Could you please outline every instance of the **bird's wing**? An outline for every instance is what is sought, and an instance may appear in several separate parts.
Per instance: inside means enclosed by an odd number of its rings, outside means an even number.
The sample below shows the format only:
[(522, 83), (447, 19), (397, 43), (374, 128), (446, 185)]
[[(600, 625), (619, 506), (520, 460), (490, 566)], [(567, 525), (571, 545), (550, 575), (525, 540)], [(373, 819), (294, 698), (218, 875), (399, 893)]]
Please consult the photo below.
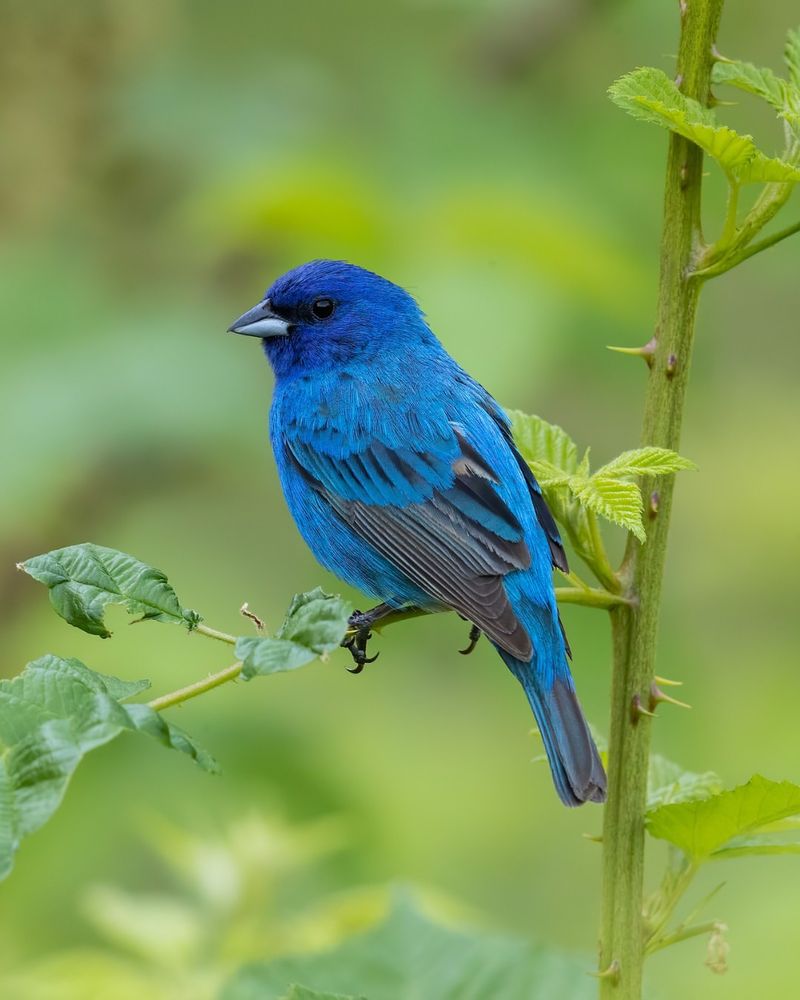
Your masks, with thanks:
[(448, 423), (445, 428), (414, 437), (414, 446), (390, 446), (377, 438), (361, 443), (356, 451), (332, 453), (309, 436), (284, 439), (287, 454), (310, 485), (325, 499), (344, 522), (434, 600), (452, 608), (479, 627), (504, 650), (526, 662), (532, 657), (532, 643), (510, 604), (502, 580), (507, 573), (530, 566), (531, 558), (520, 523), (493, 486), (499, 481), (491, 465), (471, 446), (459, 424)]
[(548, 507), (539, 484), (529, 466), (518, 450), (514, 442), (509, 421), (505, 414), (489, 396), (484, 404), (486, 409), (500, 430), (522, 473), (528, 487), (536, 516), (548, 540), (553, 567), (569, 573), (568, 561), (557, 525)]

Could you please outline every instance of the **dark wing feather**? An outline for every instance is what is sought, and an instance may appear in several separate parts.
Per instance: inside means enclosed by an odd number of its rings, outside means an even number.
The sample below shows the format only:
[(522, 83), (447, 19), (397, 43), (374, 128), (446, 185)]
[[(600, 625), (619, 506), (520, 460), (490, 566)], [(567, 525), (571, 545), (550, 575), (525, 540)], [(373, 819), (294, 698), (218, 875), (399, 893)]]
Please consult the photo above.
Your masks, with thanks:
[(536, 516), (548, 540), (553, 566), (561, 570), (565, 573), (569, 572), (568, 562), (559, 530), (543, 496), (541, 488), (529, 466), (517, 449), (507, 420), (500, 410), (486, 408), (496, 422), (516, 460), (528, 486)]
[[(530, 566), (530, 556), (519, 522), (492, 486), (498, 479), (491, 468), (454, 428), (457, 455), (447, 459), (447, 478), (442, 477), (442, 456), (391, 448), (377, 442), (357, 453), (334, 459), (315, 450), (309, 443), (287, 442), (288, 452), (298, 469), (345, 523), (434, 600), (454, 609), (482, 630), (503, 649), (523, 661), (531, 660), (532, 643), (509, 603), (502, 580), (507, 573)], [(379, 496), (383, 502), (369, 502)]]

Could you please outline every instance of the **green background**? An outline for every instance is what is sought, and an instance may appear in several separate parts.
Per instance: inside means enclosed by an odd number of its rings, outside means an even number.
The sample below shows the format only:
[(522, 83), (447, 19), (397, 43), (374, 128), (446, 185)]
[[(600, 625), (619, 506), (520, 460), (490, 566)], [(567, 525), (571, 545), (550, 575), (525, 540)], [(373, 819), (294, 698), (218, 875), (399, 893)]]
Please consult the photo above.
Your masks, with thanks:
[[(78, 656), (95, 670), (150, 679), (163, 692), (227, 664), (225, 648), (151, 623), (132, 629), (112, 610), (113, 640), (102, 642), (59, 623), (36, 584), (13, 569), (18, 559), (86, 539), (128, 551), (166, 570), (183, 602), (225, 631), (247, 632), (237, 610), (246, 599), (274, 628), (294, 591), (341, 588), (309, 556), (284, 507), (266, 437), (271, 376), (256, 344), (223, 332), (284, 269), (313, 257), (345, 258), (385, 274), (415, 293), (445, 346), (504, 403), (560, 423), (601, 462), (638, 443), (645, 365), (604, 350), (607, 344), (640, 345), (652, 336), (665, 135), (628, 119), (604, 95), (610, 81), (635, 65), (673, 66), (678, 4), (413, 0), (378, 3), (87, 0), (76, 5), (5, 0), (0, 39), (0, 306), (2, 310), (0, 552), (3, 675), (46, 651)], [(172, 714), (220, 759), (225, 774), (214, 779), (156, 747), (126, 738), (84, 762), (58, 815), (23, 848), (0, 897), (0, 973), (47, 978), (49, 963), (67, 961), (77, 983), (91, 965), (125, 954), (132, 983), (145, 967), (168, 997), (197, 997), (240, 959), (326, 942), (373, 919), (387, 882), (419, 885), (458, 917), (590, 954), (596, 938), (599, 884), (599, 809), (564, 810), (553, 793), (522, 693), (485, 642), (468, 660), (456, 655), (467, 630), (453, 615), (400, 625), (379, 638), (380, 662), (352, 678), (344, 653), (298, 673), (219, 690)], [(797, 284), (800, 244), (796, 239), (710, 284), (703, 297), (682, 451), (701, 467), (679, 481), (664, 596), (659, 672), (682, 680), (692, 711), (660, 709), (654, 748), (695, 771), (716, 770), (732, 785), (757, 772), (799, 780), (796, 574), (800, 549), (797, 513)], [(775, 857), (709, 865), (692, 898), (728, 882), (703, 913), (729, 923), (730, 970), (725, 977), (707, 971), (702, 938), (671, 949), (648, 964), (654, 996), (789, 997), (796, 957), (800, 865), (795, 857)], [(160, 905), (144, 918), (130, 896), (103, 897), (99, 883), (151, 894), (179, 891), (162, 859), (176, 826), (188, 829), (254, 878), (247, 907), (270, 914), (268, 932), (250, 933), (240, 910), (216, 909), (204, 934), (231, 941), (196, 984), (197, 952), (132, 945), (120, 928), (132, 923), (163, 942), (180, 940), (182, 915)], [(784, 31), (797, 17), (796, 5), (779, 0), (757, 6), (729, 3), (718, 44), (724, 53), (779, 67)], [(602, 733), (607, 727), (610, 647), (603, 613), (565, 609), (586, 714)], [(304, 834), (281, 834), (303, 857), (296, 865), (269, 848), (276, 823), (301, 824), (324, 818), (320, 860), (306, 860)], [(780, 135), (769, 113), (745, 98), (728, 119), (777, 152)], [(724, 185), (710, 164), (707, 230), (718, 230)], [(336, 912), (283, 939), (288, 922), (330, 900)], [(51, 978), (24, 996), (71, 998)], [(264, 833), (267, 860), (249, 861), (248, 847)], [(196, 886), (180, 890), (187, 911), (202, 909)]]

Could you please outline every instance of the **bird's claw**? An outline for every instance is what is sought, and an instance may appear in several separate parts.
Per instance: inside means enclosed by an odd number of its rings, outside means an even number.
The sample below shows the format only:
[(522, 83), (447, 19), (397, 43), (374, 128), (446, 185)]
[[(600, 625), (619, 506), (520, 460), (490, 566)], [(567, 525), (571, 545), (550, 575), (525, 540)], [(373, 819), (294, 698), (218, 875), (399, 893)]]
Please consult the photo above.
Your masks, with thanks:
[(476, 646), (482, 634), (481, 630), (477, 626), (472, 625), (468, 636), (469, 640), (467, 647), (458, 651), (463, 655), (468, 655), (472, 653)]
[(365, 665), (376, 661), (380, 652), (369, 658), (366, 654), (368, 641), (373, 637), (370, 628), (371, 623), (368, 616), (359, 611), (355, 611), (350, 617), (348, 625), (353, 632), (342, 640), (341, 645), (351, 653), (355, 664), (352, 668), (346, 668), (350, 673), (357, 674), (362, 672)]

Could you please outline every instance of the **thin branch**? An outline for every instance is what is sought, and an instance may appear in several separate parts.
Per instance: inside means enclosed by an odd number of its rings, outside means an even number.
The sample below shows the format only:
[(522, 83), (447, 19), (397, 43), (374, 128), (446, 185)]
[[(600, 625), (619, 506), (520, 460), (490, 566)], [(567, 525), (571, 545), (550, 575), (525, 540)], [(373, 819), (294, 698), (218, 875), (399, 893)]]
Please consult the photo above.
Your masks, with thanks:
[(649, 943), (647, 946), (647, 953), (650, 954), (669, 946), (694, 937), (706, 934), (710, 934), (719, 929), (721, 924), (717, 921), (710, 921), (703, 924), (679, 928), (674, 932)]
[(234, 680), (240, 676), (243, 668), (242, 662), (238, 661), (224, 669), (203, 679), (152, 700), (147, 703), (149, 707), (156, 711), (161, 711), (194, 698), (227, 682)]
[(579, 605), (607, 610), (622, 604), (630, 603), (628, 599), (622, 595), (612, 593), (604, 589), (587, 587), (556, 587), (555, 593), (558, 603)]
[(237, 640), (233, 635), (216, 630), (199, 622), (192, 630), (192, 632), (211, 638), (218, 640), (230, 645), (235, 645)]
[(717, 276), (726, 272), (751, 257), (773, 246), (800, 231), (800, 221), (799, 221), (760, 241), (727, 256), (723, 256), (717, 263), (691, 272), (691, 277), (705, 279)]

